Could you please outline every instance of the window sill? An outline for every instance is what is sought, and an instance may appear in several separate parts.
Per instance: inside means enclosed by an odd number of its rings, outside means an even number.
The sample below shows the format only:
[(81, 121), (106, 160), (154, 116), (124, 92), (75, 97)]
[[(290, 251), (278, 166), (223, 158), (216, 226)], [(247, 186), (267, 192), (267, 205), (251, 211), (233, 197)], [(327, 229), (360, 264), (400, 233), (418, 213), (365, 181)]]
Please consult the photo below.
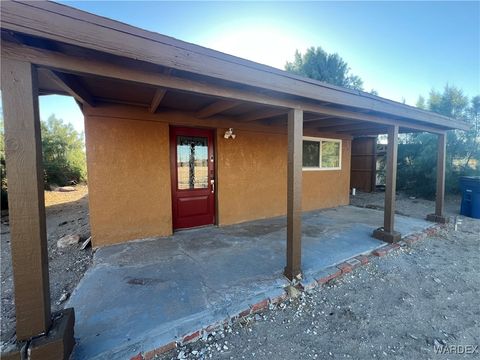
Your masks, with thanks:
[(341, 170), (341, 168), (318, 168), (310, 167), (312, 168), (306, 167), (302, 168), (302, 171), (324, 171)]

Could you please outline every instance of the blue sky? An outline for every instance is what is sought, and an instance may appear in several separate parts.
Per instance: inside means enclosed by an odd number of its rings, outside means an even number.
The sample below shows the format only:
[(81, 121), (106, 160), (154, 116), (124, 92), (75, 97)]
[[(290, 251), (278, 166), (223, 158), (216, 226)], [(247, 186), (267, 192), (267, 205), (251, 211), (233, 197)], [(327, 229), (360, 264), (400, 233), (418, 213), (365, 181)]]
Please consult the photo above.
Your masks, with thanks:
[[(441, 89), (447, 83), (458, 86), (469, 96), (480, 94), (480, 2), (240, 2), (156, 2), (104, 1), (63, 1), (69, 5), (93, 13), (115, 19), (136, 26), (283, 69), (286, 60), (292, 60), (295, 49), (303, 50), (310, 46), (320, 46), (329, 52), (337, 52), (349, 63), (352, 72), (363, 79), (365, 90), (375, 89), (381, 96), (413, 105), (420, 94), (427, 95), (432, 88)], [(73, 123), (77, 129), (82, 130), (83, 123), (81, 114), (72, 100), (54, 97), (41, 99), (41, 117), (45, 118), (54, 113), (65, 120)]]

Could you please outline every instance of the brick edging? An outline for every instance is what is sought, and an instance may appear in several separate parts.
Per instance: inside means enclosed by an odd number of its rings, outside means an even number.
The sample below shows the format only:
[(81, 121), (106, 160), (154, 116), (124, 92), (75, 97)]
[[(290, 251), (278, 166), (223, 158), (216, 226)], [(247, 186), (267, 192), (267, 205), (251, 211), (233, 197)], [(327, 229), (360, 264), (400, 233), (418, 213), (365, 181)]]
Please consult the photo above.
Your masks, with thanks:
[[(443, 224), (434, 224), (420, 232), (408, 235), (397, 243), (385, 245), (365, 255), (356, 256), (332, 267), (330, 272), (308, 284), (299, 283), (298, 288), (303, 291), (312, 289), (325, 284), (346, 274), (361, 266), (367, 265), (370, 261), (371, 256), (382, 257), (405, 246), (413, 244), (430, 236), (436, 235), (440, 229), (446, 226)], [(250, 315), (266, 310), (270, 304), (274, 305), (282, 303), (288, 299), (288, 295), (285, 291), (284, 293), (275, 297), (263, 299), (257, 303), (252, 305), (233, 316), (182, 336), (181, 340), (171, 342), (152, 350), (141, 352), (131, 358), (130, 360), (152, 360), (156, 356), (180, 347), (197, 341), (202, 338), (207, 336), (212, 333), (223, 329), (229, 325), (238, 321)]]

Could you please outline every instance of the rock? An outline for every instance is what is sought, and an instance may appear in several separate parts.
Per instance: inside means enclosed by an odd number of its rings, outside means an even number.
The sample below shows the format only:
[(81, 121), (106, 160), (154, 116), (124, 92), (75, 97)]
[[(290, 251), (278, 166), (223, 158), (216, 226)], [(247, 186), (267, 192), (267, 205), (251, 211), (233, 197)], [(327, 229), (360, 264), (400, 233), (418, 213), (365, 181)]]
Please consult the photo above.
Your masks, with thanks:
[(301, 292), (296, 288), (290, 285), (286, 287), (286, 291), (289, 297), (293, 299), (294, 299), (300, 296), (301, 294)]
[(182, 359), (186, 359), (186, 356), (184, 351), (180, 351), (180, 352), (177, 357), (177, 359), (181, 360)]
[(59, 187), (58, 186), (57, 191), (62, 192), (69, 192), (76, 191), (76, 188), (75, 188), (71, 186), (62, 186), (64, 187)]
[(90, 244), (91, 240), (91, 236), (89, 237), (84, 241), (80, 247), (81, 250), (83, 250)]
[(68, 292), (64, 292), (61, 296), (57, 302), (57, 305), (59, 305), (67, 300), (69, 296), (69, 293)]
[(77, 234), (70, 234), (60, 238), (57, 242), (57, 247), (60, 248), (66, 248), (72, 245), (77, 245), (80, 240), (80, 236)]
[(262, 318), (259, 314), (255, 314), (254, 318), (256, 322), (257, 321), (261, 321), (262, 319)]

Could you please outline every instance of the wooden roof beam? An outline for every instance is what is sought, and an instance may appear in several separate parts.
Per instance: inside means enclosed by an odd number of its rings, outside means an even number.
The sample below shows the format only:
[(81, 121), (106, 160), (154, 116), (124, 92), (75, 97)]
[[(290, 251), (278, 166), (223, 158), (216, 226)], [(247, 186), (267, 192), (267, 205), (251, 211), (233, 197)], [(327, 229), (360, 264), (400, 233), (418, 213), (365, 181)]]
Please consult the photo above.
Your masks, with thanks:
[(163, 99), (167, 92), (167, 89), (163, 88), (158, 88), (155, 93), (153, 97), (149, 108), (149, 112), (151, 113), (155, 113), (159, 107)]
[[(155, 113), (158, 109), (167, 92), (167, 89), (163, 88), (157, 88), (150, 104), (149, 111), (151, 113)], [(169, 68), (167, 68), (163, 70), (163, 74), (168, 75), (166, 76), (171, 75), (171, 74), (173, 70)]]
[(56, 83), (67, 93), (71, 96), (75, 98), (78, 102), (85, 103), (92, 107), (95, 107), (96, 103), (93, 97), (83, 86), (78, 80), (76, 76), (71, 74), (62, 73), (54, 70), (49, 70), (48, 73), (55, 83)]
[(247, 122), (265, 119), (273, 117), (280, 115), (286, 114), (288, 111), (287, 109), (264, 109), (266, 110), (253, 111), (244, 115), (237, 117), (238, 120), (242, 121)]
[(334, 117), (329, 115), (324, 115), (322, 116), (316, 116), (311, 118), (305, 119), (304, 118), (304, 123), (306, 123), (316, 121), (328, 119), (330, 119)]
[(377, 124), (369, 123), (355, 122), (357, 123), (351, 123), (343, 124), (332, 126), (318, 127), (317, 129), (319, 130), (331, 132), (348, 132), (356, 130), (361, 130), (367, 128), (375, 128), (381, 127)]
[(336, 119), (332, 119), (324, 120), (325, 121), (318, 120), (315, 122), (309, 122), (304, 124), (305, 129), (306, 128), (312, 128), (327, 127), (341, 125), (357, 124), (360, 122), (355, 120), (342, 119), (334, 118)]
[(242, 103), (238, 101), (228, 100), (219, 100), (217, 101), (212, 103), (196, 112), (196, 117), (199, 118), (207, 118), (236, 107)]

